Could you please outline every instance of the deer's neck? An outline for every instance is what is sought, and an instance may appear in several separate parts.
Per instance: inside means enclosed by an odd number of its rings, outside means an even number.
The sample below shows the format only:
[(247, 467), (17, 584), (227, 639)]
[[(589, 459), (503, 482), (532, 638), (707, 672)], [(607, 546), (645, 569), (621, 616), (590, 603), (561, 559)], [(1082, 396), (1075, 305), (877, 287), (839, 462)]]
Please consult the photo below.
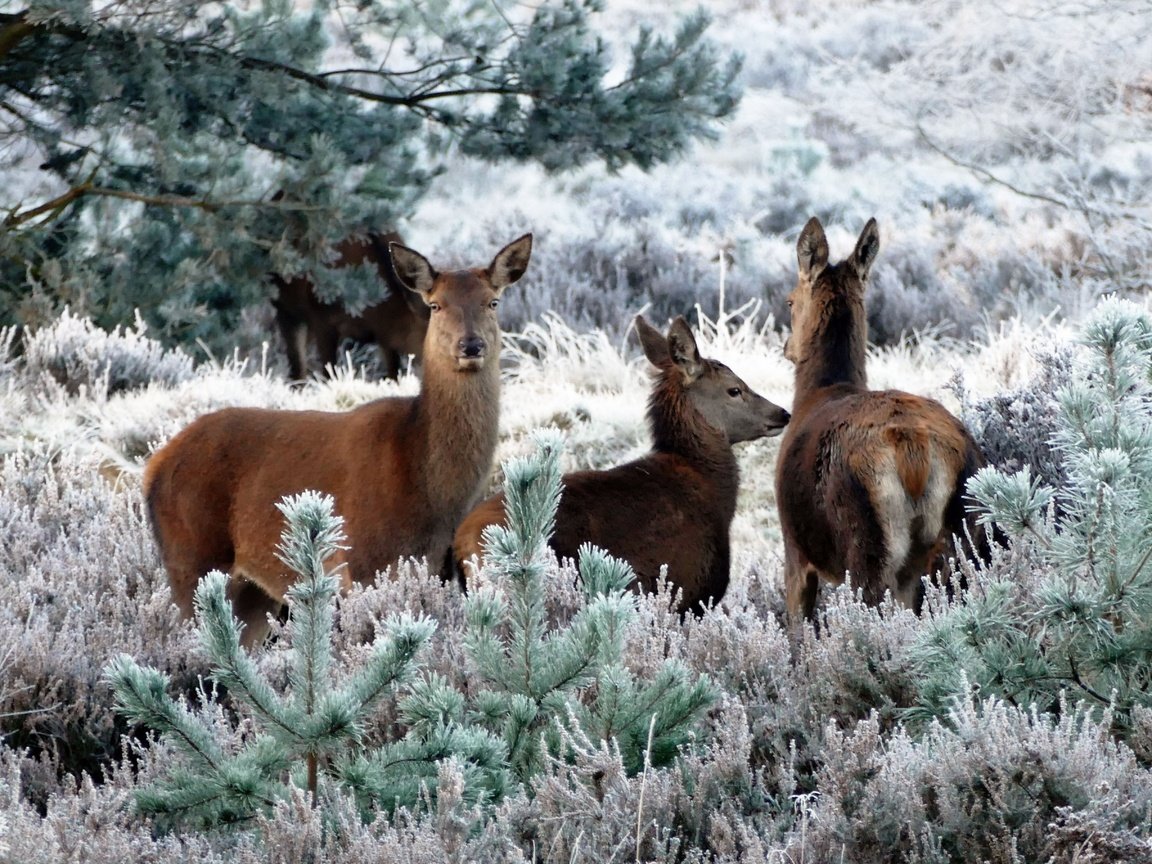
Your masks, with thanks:
[(654, 390), (649, 402), (648, 417), (655, 452), (675, 454), (687, 460), (712, 483), (725, 504), (734, 510), (739, 481), (738, 464), (731, 445), (724, 432), (709, 424), (690, 403), (682, 387), (673, 382), (670, 376), (664, 375)]
[(840, 297), (825, 309), (816, 332), (809, 343), (806, 355), (796, 365), (794, 396), (794, 404), (801, 405), (810, 399), (817, 391), (831, 386), (844, 384), (861, 389), (867, 389), (866, 364), (867, 324), (862, 303), (858, 300)]
[(413, 417), (414, 434), (422, 443), (430, 504), (444, 509), (453, 520), (458, 520), (462, 510), (475, 502), (489, 476), (498, 439), (500, 378), (498, 357), (491, 357), (482, 369), (474, 372), (462, 372), (425, 365), (423, 387), (415, 402)]

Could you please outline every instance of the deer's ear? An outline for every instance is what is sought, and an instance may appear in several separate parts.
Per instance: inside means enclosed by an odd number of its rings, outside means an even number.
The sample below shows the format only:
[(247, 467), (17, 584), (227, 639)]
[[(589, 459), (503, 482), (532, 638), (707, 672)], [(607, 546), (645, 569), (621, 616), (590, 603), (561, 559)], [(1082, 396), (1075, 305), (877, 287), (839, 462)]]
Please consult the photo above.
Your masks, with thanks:
[(528, 265), (531, 253), (533, 241), (533, 236), (529, 232), (506, 246), (497, 253), (488, 269), (492, 287), (499, 292), (520, 279), (524, 274)]
[(437, 273), (424, 256), (412, 249), (396, 242), (392, 242), (388, 246), (393, 270), (400, 282), (410, 290), (421, 294), (426, 300), (429, 296)]
[(641, 345), (647, 359), (654, 365), (659, 367), (672, 363), (667, 340), (662, 334), (646, 321), (642, 315), (637, 315), (634, 321)]
[(878, 226), (875, 218), (871, 218), (866, 224), (857, 242), (853, 255), (852, 260), (861, 280), (865, 280), (876, 257), (879, 249), (879, 237)]
[(670, 326), (667, 337), (668, 349), (672, 360), (682, 371), (689, 382), (696, 379), (703, 373), (704, 365), (699, 353), (696, 341), (686, 321), (682, 316), (678, 316)]
[(798, 240), (797, 247), (797, 254), (800, 276), (812, 280), (817, 278), (827, 265), (829, 256), (829, 248), (824, 230), (820, 222), (816, 217), (812, 217), (806, 224)]

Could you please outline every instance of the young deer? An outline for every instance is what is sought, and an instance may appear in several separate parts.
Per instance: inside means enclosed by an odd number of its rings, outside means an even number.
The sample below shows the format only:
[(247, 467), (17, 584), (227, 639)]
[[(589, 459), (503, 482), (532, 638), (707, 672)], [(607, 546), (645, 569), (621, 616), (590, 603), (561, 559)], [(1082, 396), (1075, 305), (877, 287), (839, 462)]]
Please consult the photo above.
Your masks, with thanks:
[(341, 303), (323, 302), (316, 297), (312, 279), (303, 273), (287, 279), (275, 274), (269, 277), (279, 292), (273, 301), (278, 325), (284, 338), (291, 379), (301, 381), (307, 377), (309, 341), (315, 345), (320, 362), (325, 369), (336, 365), (340, 343), (345, 339), (377, 343), (386, 378), (398, 378), (402, 356), (411, 355), (420, 361), (429, 318), (428, 309), (415, 294), (407, 290), (392, 268), (388, 244), (402, 242), (400, 235), (370, 233), (362, 237), (352, 236), (335, 245), (337, 256), (331, 266), (337, 268), (373, 263), (388, 289), (385, 299), (355, 315), (349, 314)]
[(795, 365), (793, 418), (783, 438), (776, 469), (776, 497), (785, 546), (785, 584), (789, 611), (795, 620), (813, 617), (820, 577), (839, 585), (849, 570), (867, 602), (877, 604), (888, 590), (904, 605), (918, 611), (923, 595), (922, 577), (943, 566), (954, 535), (981, 538), (973, 521), (966, 519), (963, 501), (966, 481), (985, 463), (979, 447), (962, 424), (937, 401), (895, 390), (869, 391), (865, 367), (867, 337), (864, 292), (868, 274), (880, 244), (875, 219), (868, 221), (850, 258), (830, 265), (828, 243), (819, 220), (810, 219), (798, 241), (799, 279), (789, 298), (792, 331), (783, 352)]
[(145, 470), (144, 486), (149, 512), (176, 604), (186, 616), (192, 615), (194, 590), (203, 573), (218, 568), (231, 574), (229, 594), (249, 645), (263, 641), (268, 613), (277, 611), (294, 576), (274, 555), (284, 523), (275, 503), (285, 495), (311, 488), (333, 495), (351, 547), (345, 557), (344, 582), (364, 582), (402, 557), (426, 557), (435, 568), (444, 565), (458, 521), (473, 505), (490, 473), (498, 432), (500, 330), (495, 309), (502, 291), (524, 275), (533, 239), (527, 234), (501, 250), (488, 267), (439, 273), (417, 252), (393, 243), (391, 258), (404, 288), (417, 293), (432, 312), (424, 344), (423, 382), (418, 396), (383, 398), (345, 413), (228, 408), (198, 418), (152, 457)]
[[(654, 591), (661, 565), (668, 564), (668, 579), (681, 590), (681, 610), (703, 611), (705, 604), (721, 600), (729, 583), (729, 530), (736, 508), (739, 474), (732, 444), (778, 434), (789, 420), (788, 412), (755, 393), (724, 364), (700, 356), (693, 334), (682, 317), (673, 321), (666, 338), (639, 316), (636, 325), (645, 355), (659, 369), (648, 404), (648, 418), (654, 450), (641, 459), (607, 470), (566, 473), (551, 546), (560, 557), (576, 558), (579, 545), (588, 541), (629, 562), (637, 575), (637, 588)], [(482, 503), (465, 518), (456, 533), (453, 549), (461, 574), (465, 562), (481, 554), (481, 535), (486, 525), (505, 522), (504, 497), (498, 495)]]

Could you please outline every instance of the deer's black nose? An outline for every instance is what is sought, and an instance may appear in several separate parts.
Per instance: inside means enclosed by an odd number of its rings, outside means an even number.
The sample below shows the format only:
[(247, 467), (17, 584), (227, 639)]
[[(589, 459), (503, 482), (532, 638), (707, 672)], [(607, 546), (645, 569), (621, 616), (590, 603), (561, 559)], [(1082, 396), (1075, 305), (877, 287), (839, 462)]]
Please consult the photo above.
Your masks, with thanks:
[(458, 344), (461, 355), (466, 358), (478, 358), (484, 355), (486, 348), (486, 343), (484, 339), (480, 337), (467, 337), (460, 340)]

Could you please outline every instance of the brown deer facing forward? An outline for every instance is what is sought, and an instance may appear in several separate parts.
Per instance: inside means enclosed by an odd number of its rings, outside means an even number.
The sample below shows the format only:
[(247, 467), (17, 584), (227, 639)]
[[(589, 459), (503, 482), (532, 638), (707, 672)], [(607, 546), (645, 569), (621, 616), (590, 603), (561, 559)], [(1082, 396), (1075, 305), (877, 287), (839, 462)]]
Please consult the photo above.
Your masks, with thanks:
[(228, 408), (198, 418), (151, 458), (144, 475), (145, 497), (175, 601), (186, 617), (192, 615), (195, 586), (206, 571), (220, 569), (230, 573), (229, 594), (249, 645), (263, 641), (268, 613), (277, 611), (294, 576), (274, 555), (284, 522), (274, 503), (287, 494), (314, 489), (334, 496), (350, 546), (342, 579), (364, 582), (402, 557), (426, 557), (437, 569), (445, 562), (457, 523), (475, 502), (490, 472), (498, 433), (500, 331), (495, 309), (502, 291), (525, 273), (532, 246), (529, 234), (501, 249), (488, 267), (439, 273), (419, 253), (394, 243), (390, 252), (398, 276), (432, 311), (425, 342), (422, 388), (417, 396), (380, 399), (345, 413)]
[(308, 342), (315, 344), (320, 363), (326, 369), (335, 365), (340, 344), (344, 339), (377, 343), (386, 378), (398, 378), (402, 356), (413, 355), (418, 361), (422, 356), (424, 336), (428, 326), (429, 310), (419, 297), (408, 290), (394, 272), (389, 254), (389, 244), (403, 242), (398, 234), (371, 234), (349, 237), (335, 245), (336, 258), (330, 266), (339, 268), (373, 263), (388, 289), (385, 299), (354, 316), (340, 303), (323, 302), (316, 297), (312, 279), (303, 273), (287, 279), (272, 273), (269, 278), (278, 290), (278, 296), (272, 301), (286, 348), (290, 377), (300, 382), (306, 378), (308, 369)]
[[(646, 357), (659, 369), (649, 401), (648, 416), (654, 451), (640, 459), (605, 471), (580, 471), (564, 475), (554, 535), (549, 542), (559, 557), (576, 558), (580, 544), (588, 541), (629, 562), (637, 575), (637, 588), (654, 591), (661, 565), (668, 564), (668, 579), (681, 590), (681, 609), (701, 612), (708, 601), (719, 602), (729, 584), (729, 530), (736, 508), (739, 474), (732, 444), (778, 434), (789, 420), (788, 412), (757, 394), (724, 364), (700, 357), (694, 337), (683, 318), (676, 318), (665, 337), (639, 316), (636, 325)], [(504, 495), (496, 495), (474, 509), (457, 530), (453, 548), (458, 567), (481, 553), (481, 535), (486, 525), (505, 522)]]
[(966, 524), (963, 496), (966, 482), (985, 462), (967, 429), (937, 401), (895, 390), (869, 391), (865, 367), (867, 336), (864, 295), (868, 273), (880, 246), (876, 220), (868, 220), (851, 256), (837, 264), (829, 264), (828, 240), (818, 219), (810, 219), (798, 241), (799, 279), (789, 298), (792, 331), (783, 352), (795, 365), (793, 418), (782, 440), (776, 471), (777, 504), (785, 545), (785, 583), (788, 607), (794, 620), (813, 617), (820, 577), (839, 585), (848, 570), (867, 602), (877, 604), (887, 590), (904, 605), (918, 611), (923, 596), (922, 576), (943, 566), (953, 535), (977, 537), (975, 524)]

